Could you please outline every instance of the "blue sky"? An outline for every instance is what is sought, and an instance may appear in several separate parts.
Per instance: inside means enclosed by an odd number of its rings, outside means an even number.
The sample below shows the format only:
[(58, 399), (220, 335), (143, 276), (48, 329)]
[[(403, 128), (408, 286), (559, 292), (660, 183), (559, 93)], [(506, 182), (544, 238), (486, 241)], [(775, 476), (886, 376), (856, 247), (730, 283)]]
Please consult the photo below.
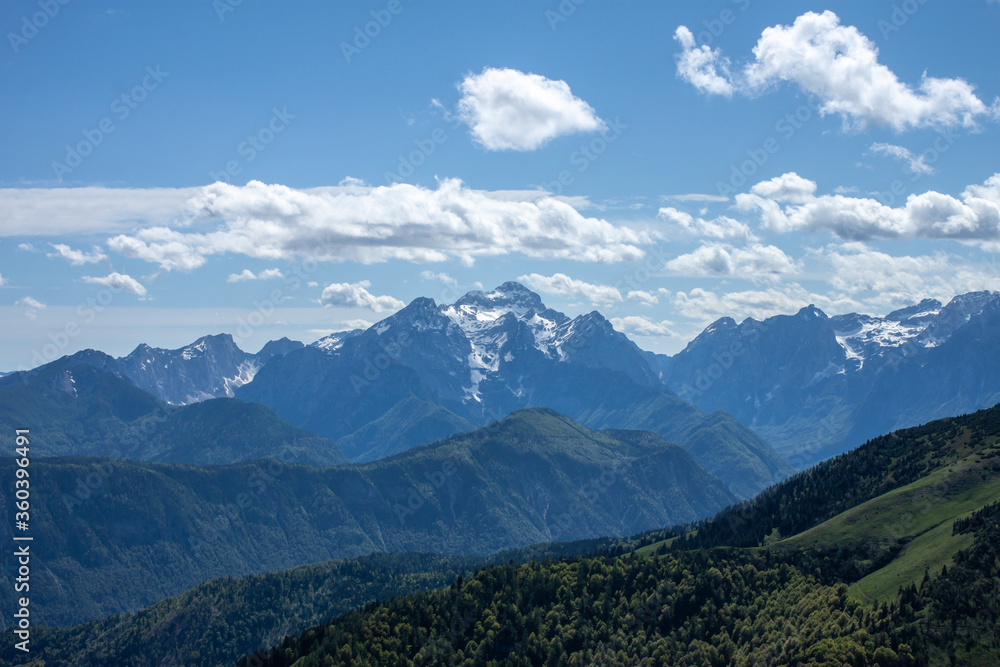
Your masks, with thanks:
[(810, 2), (413, 2), (92, 2), (9, 1), (0, 6), (0, 91), (0, 309), (4, 318), (0, 370), (23, 368), (90, 346), (123, 355), (141, 342), (176, 348), (203, 334), (230, 331), (248, 351), (284, 334), (308, 342), (327, 332), (376, 322), (418, 295), (448, 301), (469, 289), (519, 278), (568, 315), (600, 309), (644, 348), (673, 353), (717, 316), (762, 317), (814, 303), (828, 312), (885, 312), (920, 299), (1000, 287), (1000, 139), (999, 2), (841, 2), (831, 6)]

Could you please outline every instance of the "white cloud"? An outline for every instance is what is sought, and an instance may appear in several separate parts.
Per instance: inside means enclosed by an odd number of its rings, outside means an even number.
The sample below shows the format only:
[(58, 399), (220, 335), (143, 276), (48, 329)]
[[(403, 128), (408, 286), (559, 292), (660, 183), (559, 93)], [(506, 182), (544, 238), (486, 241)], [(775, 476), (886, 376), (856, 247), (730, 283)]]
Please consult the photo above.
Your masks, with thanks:
[(45, 309), (47, 305), (37, 300), (30, 296), (26, 296), (16, 301), (14, 305), (18, 305), (38, 310)]
[(572, 278), (562, 273), (557, 273), (551, 276), (545, 276), (535, 273), (519, 276), (517, 280), (540, 292), (563, 297), (569, 299), (583, 299), (593, 304), (609, 304), (623, 301), (621, 294), (615, 287), (604, 285), (596, 285)]
[(16, 306), (20, 306), (24, 309), (23, 314), (28, 318), (34, 320), (37, 316), (38, 311), (48, 308), (46, 304), (37, 300), (30, 296), (26, 296), (14, 302)]
[(685, 276), (733, 276), (755, 281), (775, 282), (783, 276), (794, 273), (799, 269), (798, 264), (776, 246), (770, 245), (754, 244), (745, 248), (736, 248), (725, 244), (715, 243), (706, 243), (695, 250), (666, 262), (666, 270)]
[(625, 334), (643, 336), (657, 336), (676, 337), (678, 336), (670, 327), (674, 324), (666, 319), (658, 322), (642, 316), (628, 316), (620, 318), (612, 318), (610, 321), (615, 329)]
[(720, 216), (712, 220), (696, 217), (672, 207), (661, 207), (658, 213), (658, 217), (678, 226), (687, 234), (698, 237), (714, 238), (722, 240), (748, 242), (758, 240), (746, 223), (724, 216)]
[(0, 287), (4, 286), (6, 284), (6, 280), (4, 279), (2, 275), (0, 275)]
[(125, 232), (139, 227), (169, 224), (185, 217), (188, 212), (186, 203), (201, 192), (201, 188), (151, 188), (141, 189), (82, 187), (78, 188), (44, 188), (0, 189), (0, 208), (4, 213), (4, 221), (0, 228), (0, 236), (50, 236), (64, 234), (106, 233)]
[(647, 291), (641, 290), (631, 290), (626, 295), (628, 299), (639, 301), (646, 305), (656, 305), (659, 301), (657, 296)]
[(893, 158), (906, 164), (911, 173), (923, 175), (930, 175), (936, 172), (934, 168), (927, 164), (923, 155), (915, 156), (907, 149), (901, 146), (877, 142), (871, 145), (870, 150), (878, 154), (885, 155)]
[(23, 242), (18, 244), (17, 249), (23, 251), (30, 252), (34, 252), (36, 249), (31, 243), (27, 242)]
[(427, 281), (439, 281), (444, 284), (453, 286), (457, 285), (457, 280), (446, 273), (437, 273), (429, 270), (425, 270), (420, 273), (421, 279)]
[(682, 51), (677, 57), (677, 75), (701, 91), (712, 94), (731, 96), (734, 91), (729, 60), (722, 55), (719, 49), (712, 50), (708, 45), (696, 46), (695, 35), (685, 26), (680, 26), (675, 30), (674, 39), (680, 43)]
[(860, 243), (829, 245), (818, 256), (829, 268), (829, 284), (838, 292), (864, 301), (870, 310), (883, 312), (914, 303), (926, 297), (936, 298), (946, 302), (954, 295), (972, 291), (996, 289), (1000, 286), (1000, 276), (992, 275), (981, 267), (940, 251), (930, 255), (894, 256)]
[(845, 129), (861, 129), (870, 124), (886, 125), (898, 131), (916, 128), (953, 126), (976, 127), (978, 117), (997, 115), (998, 105), (989, 108), (974, 94), (974, 86), (960, 78), (946, 79), (924, 75), (916, 89), (902, 82), (889, 68), (878, 62), (878, 48), (854, 26), (841, 25), (838, 16), (829, 10), (820, 14), (808, 12), (798, 17), (791, 26), (777, 25), (765, 29), (753, 50), (753, 60), (738, 72), (731, 71), (728, 60), (718, 51), (705, 46), (697, 47), (689, 29), (681, 25), (674, 34), (683, 49), (678, 59), (678, 75), (704, 92), (729, 96), (735, 91), (748, 95), (759, 94), (783, 82), (793, 83), (819, 101), (821, 114), (837, 114), (842, 118)]
[(492, 151), (507, 150), (528, 151), (537, 149), (552, 139), (567, 134), (601, 130), (606, 127), (590, 105), (573, 95), (567, 82), (511, 69), (486, 68), (479, 74), (468, 74), (458, 86), (462, 94), (458, 104), (458, 117), (468, 125), (475, 140), (485, 148)]
[(439, 262), (453, 257), (472, 265), (476, 257), (518, 253), (537, 258), (562, 258), (593, 262), (636, 261), (645, 255), (638, 246), (651, 243), (655, 236), (582, 215), (571, 206), (543, 193), (532, 192), (531, 201), (519, 200), (508, 192), (496, 197), (490, 192), (468, 189), (457, 179), (442, 180), (435, 190), (407, 184), (368, 188), (354, 186), (300, 190), (253, 181), (242, 187), (217, 182), (202, 189), (187, 205), (192, 214), (190, 225), (211, 230), (195, 232), (160, 226), (110, 238), (107, 246), (115, 252), (152, 262), (167, 270), (191, 270), (204, 264), (208, 256), (229, 253), (270, 260), (303, 256), (319, 261), (351, 261), (367, 264), (395, 259), (419, 262)]
[(667, 201), (696, 202), (724, 202), (729, 200), (729, 196), (698, 193), (689, 193), (687, 194), (663, 195), (662, 198)]
[(133, 278), (125, 274), (121, 274), (117, 272), (113, 272), (108, 275), (103, 277), (95, 277), (85, 276), (81, 279), (88, 283), (102, 285), (117, 291), (126, 291), (141, 297), (146, 296), (147, 290), (143, 285)]
[(885, 313), (930, 297), (946, 302), (955, 295), (980, 290), (1000, 289), (1000, 274), (993, 273), (965, 258), (941, 252), (925, 255), (894, 256), (858, 242), (832, 244), (809, 252), (810, 274), (822, 276), (824, 286), (818, 291), (811, 291), (794, 282), (771, 285), (767, 288), (729, 291), (695, 288), (687, 292), (680, 291), (673, 294), (672, 303), (679, 313), (704, 324), (725, 316), (740, 320), (746, 317), (761, 319), (780, 314), (792, 314), (808, 304), (814, 304), (830, 315), (850, 312)]
[(356, 283), (334, 283), (325, 287), (320, 298), (320, 302), (325, 305), (367, 308), (377, 313), (389, 310), (395, 311), (406, 305), (401, 301), (389, 295), (373, 295), (366, 289), (372, 285), (367, 279)]
[(846, 312), (861, 307), (858, 303), (846, 297), (833, 298), (809, 292), (796, 283), (761, 290), (750, 290), (725, 293), (717, 293), (701, 288), (695, 288), (687, 292), (680, 291), (675, 294), (674, 305), (685, 316), (706, 323), (725, 317), (731, 317), (737, 321), (750, 317), (760, 320), (776, 315), (794, 313), (808, 304), (814, 304), (826, 312)]
[(47, 257), (60, 257), (69, 261), (72, 266), (80, 266), (90, 263), (98, 263), (106, 260), (107, 256), (102, 252), (98, 246), (94, 246), (91, 253), (87, 253), (81, 250), (74, 249), (64, 244), (50, 244), (55, 251), (54, 253), (48, 253)]
[(340, 330), (343, 331), (361, 329), (366, 330), (375, 324), (363, 319), (348, 319), (350, 320), (345, 320), (340, 323), (344, 328)]
[(815, 182), (801, 177), (794, 172), (789, 172), (768, 180), (757, 183), (750, 189), (753, 193), (778, 202), (797, 203), (803, 203), (812, 199), (817, 186)]
[(240, 274), (235, 273), (231, 274), (226, 278), (228, 283), (258, 280), (263, 280), (283, 278), (282, 272), (277, 268), (272, 268), (263, 270), (256, 274), (248, 269), (244, 269)]
[(781, 207), (778, 201), (757, 194), (757, 186), (753, 187), (754, 194), (740, 194), (735, 197), (740, 210), (759, 210), (765, 228), (780, 232), (827, 230), (846, 240), (893, 239), (905, 238), (944, 239), (973, 242), (995, 242), (1000, 240), (1000, 172), (990, 177), (981, 185), (969, 185), (958, 198), (933, 191), (910, 195), (903, 206), (894, 208), (871, 198), (859, 198), (836, 195), (813, 196), (796, 205)]

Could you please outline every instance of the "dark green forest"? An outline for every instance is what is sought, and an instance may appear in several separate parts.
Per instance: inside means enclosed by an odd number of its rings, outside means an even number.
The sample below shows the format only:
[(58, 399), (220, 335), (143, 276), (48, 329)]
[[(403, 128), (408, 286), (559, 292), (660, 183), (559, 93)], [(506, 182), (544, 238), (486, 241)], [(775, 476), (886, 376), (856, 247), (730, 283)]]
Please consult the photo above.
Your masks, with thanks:
[(875, 526), (856, 526), (860, 538), (824, 547), (787, 547), (780, 537), (806, 531), (874, 498), (886, 497), (934, 472), (959, 470), (961, 460), (973, 460), (978, 477), (957, 474), (937, 493), (940, 504), (966, 489), (953, 486), (992, 482), (1000, 471), (1000, 407), (883, 436), (764, 492), (759, 498), (724, 510), (715, 519), (601, 545), (605, 555), (490, 567), (440, 590), (373, 604), (243, 659), (241, 667), (301, 667), (356, 664), (403, 665), (850, 665), (1000, 665), (1000, 503), (993, 503), (953, 523), (953, 533), (970, 535), (973, 543), (935, 571), (926, 570), (922, 580), (899, 589), (892, 600), (870, 604), (850, 594), (848, 585), (888, 567), (906, 549), (909, 538), (883, 544), (863, 539)]

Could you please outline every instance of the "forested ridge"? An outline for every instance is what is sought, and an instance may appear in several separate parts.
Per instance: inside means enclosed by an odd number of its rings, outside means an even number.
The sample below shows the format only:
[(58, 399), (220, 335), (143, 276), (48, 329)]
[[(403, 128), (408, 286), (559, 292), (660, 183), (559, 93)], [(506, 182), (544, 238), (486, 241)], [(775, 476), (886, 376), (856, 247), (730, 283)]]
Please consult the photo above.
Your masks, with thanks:
[[(988, 470), (1000, 465), (1000, 407), (883, 436), (766, 491), (757, 499), (724, 510), (715, 519), (602, 545), (606, 555), (491, 567), (454, 582), (448, 589), (373, 604), (244, 659), (240, 666), (299, 667), (357, 664), (414, 665), (872, 665), (1000, 665), (1000, 502), (954, 522), (954, 532), (972, 535), (972, 546), (957, 553), (952, 566), (926, 572), (922, 582), (901, 588), (893, 600), (870, 605), (848, 594), (848, 585), (892, 562), (906, 544), (866, 544), (863, 540), (824, 548), (767, 548), (784, 536), (795, 534), (971, 455)], [(646, 557), (632, 549), (649, 544)]]
[[(40, 629), (33, 665), (233, 665), (245, 651), (244, 665), (537, 665), (1000, 665), (1000, 503), (994, 501), (947, 524), (955, 535), (968, 536), (967, 547), (883, 601), (872, 603), (852, 594), (854, 582), (878, 574), (907, 548), (907, 540), (885, 542), (861, 539), (808, 545), (783, 538), (813, 528), (873, 499), (910, 502), (899, 490), (947, 472), (946, 479), (968, 486), (995, 477), (1000, 467), (1000, 409), (996, 408), (886, 435), (769, 489), (757, 499), (725, 509), (715, 519), (637, 535), (530, 547), (485, 558), (449, 558), (417, 554), (379, 555), (252, 577), (219, 579), (141, 611), (67, 629)], [(950, 495), (931, 496), (936, 507)], [(859, 524), (858, 535), (875, 532)]]
[(992, 504), (958, 529), (974, 533), (974, 547), (959, 553), (954, 566), (905, 589), (889, 604), (869, 605), (850, 597), (845, 582), (823, 583), (844, 553), (823, 555), (723, 548), (653, 556), (587, 557), (488, 567), (441, 590), (375, 603), (240, 661), (240, 667), (325, 667), (331, 665), (675, 665), (683, 667), (732, 665), (899, 666), (942, 664), (995, 665), (1000, 661), (1000, 504)]

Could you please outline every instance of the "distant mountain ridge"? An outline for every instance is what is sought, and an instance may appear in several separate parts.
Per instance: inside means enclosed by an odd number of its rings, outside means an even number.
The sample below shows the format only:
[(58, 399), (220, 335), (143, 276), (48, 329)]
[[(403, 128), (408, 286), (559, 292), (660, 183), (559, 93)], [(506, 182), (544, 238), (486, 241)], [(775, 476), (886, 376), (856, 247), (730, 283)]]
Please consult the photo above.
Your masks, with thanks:
[[(596, 311), (571, 318), (545, 306), (539, 295), (516, 282), (507, 282), (491, 291), (472, 291), (448, 305), (422, 297), (367, 329), (333, 333), (307, 346), (287, 339), (269, 342), (257, 355), (242, 351), (229, 334), (206, 336), (174, 351), (140, 345), (126, 357), (116, 358), (94, 350), (83, 350), (58, 362), (86, 364), (118, 376), (171, 405), (191, 405), (213, 397), (231, 397), (268, 406), (287, 422), (337, 442), (353, 461), (371, 461), (487, 424), (521, 408), (550, 407), (596, 429), (619, 428), (650, 430), (689, 449), (697, 460), (738, 494), (747, 498), (790, 474), (794, 470), (757, 435), (726, 414), (707, 415), (666, 388), (649, 364), (648, 355)], [(28, 378), (36, 369), (18, 375)]]
[(347, 460), (335, 443), (286, 423), (265, 406), (226, 398), (212, 399), (185, 406), (170, 406), (117, 374), (83, 362), (83, 358), (101, 361), (99, 354), (79, 353), (28, 372), (0, 378), (0, 426), (12, 430), (31, 424), (33, 457), (88, 456), (202, 465), (217, 465), (267, 458), (319, 465), (346, 464)]
[(213, 398), (233, 397), (236, 389), (252, 380), (261, 367), (271, 359), (303, 347), (303, 343), (285, 338), (269, 342), (256, 354), (248, 353), (239, 348), (230, 334), (206, 335), (184, 347), (173, 350), (152, 347), (144, 343), (139, 345), (128, 355), (116, 358), (95, 350), (87, 350), (71, 355), (72, 359), (115, 373), (165, 402), (175, 405), (185, 405)]
[[(322, 468), (266, 461), (207, 467), (129, 461), (117, 463), (85, 500), (67, 503), (63, 495), (109, 460), (82, 457), (37, 459), (32, 464), (32, 482), (42, 491), (33, 496), (35, 545), (47, 555), (45, 576), (39, 578), (31, 616), (39, 623), (74, 623), (144, 606), (213, 578), (279, 570), (311, 562), (381, 552), (423, 551), (444, 554), (478, 555), (548, 541), (622, 535), (707, 517), (738, 499), (723, 483), (700, 467), (686, 451), (652, 433), (590, 430), (548, 409), (521, 410), (473, 433), (458, 435), (373, 463)], [(14, 600), (9, 596), (0, 599), (0, 612), (9, 618)], [(0, 489), (0, 505), (10, 502), (14, 490)], [(7, 523), (0, 531), (9, 541), (12, 528)], [(0, 468), (14, 466), (10, 458), (0, 460)], [(13, 570), (4, 567), (0, 581)]]
[(362, 332), (336, 335), (272, 360), (234, 394), (240, 399), (267, 404), (290, 423), (338, 441), (354, 460), (370, 460), (488, 423), (520, 408), (549, 407), (589, 427), (650, 430), (689, 449), (696, 460), (746, 498), (790, 474), (793, 469), (761, 439), (727, 415), (707, 415), (666, 389), (650, 366), (643, 351), (596, 311), (572, 318), (546, 307), (538, 295), (517, 282), (507, 282), (491, 291), (471, 291), (452, 304), (437, 304), (430, 298), (418, 298), (399, 311)]
[(648, 355), (664, 384), (705, 410), (725, 410), (760, 434), (780, 452), (803, 467), (847, 450), (878, 434), (935, 419), (989, 407), (1000, 399), (1000, 292), (975, 292), (954, 297), (946, 306), (930, 298), (880, 317), (855, 313), (830, 317), (814, 306), (805, 307), (793, 316), (776, 316), (760, 321), (749, 318), (738, 324), (729, 317), (714, 322), (676, 356)]

